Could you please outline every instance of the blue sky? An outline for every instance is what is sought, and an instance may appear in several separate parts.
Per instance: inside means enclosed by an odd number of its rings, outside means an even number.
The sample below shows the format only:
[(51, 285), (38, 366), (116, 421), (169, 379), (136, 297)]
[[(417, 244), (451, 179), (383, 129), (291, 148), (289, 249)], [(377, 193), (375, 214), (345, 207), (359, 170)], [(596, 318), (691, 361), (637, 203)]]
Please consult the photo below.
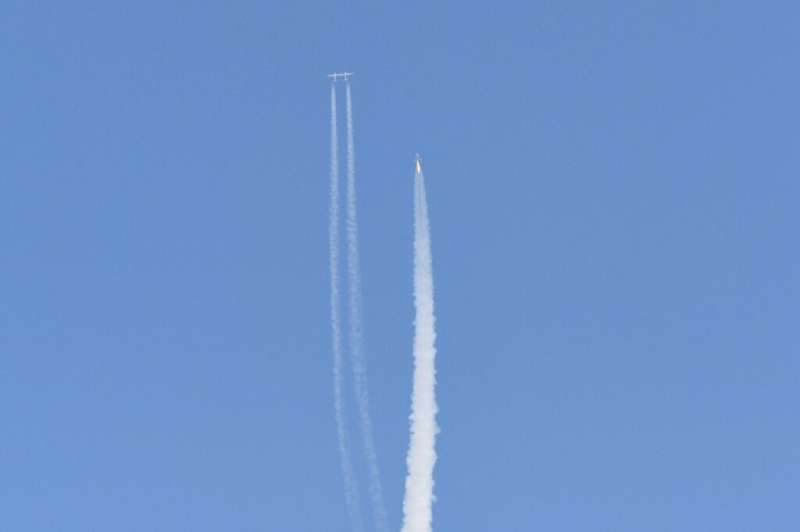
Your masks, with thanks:
[(797, 318), (800, 287), (797, 244), (800, 156), (797, 6), (791, 2), (514, 2), (495, 5), (448, 2), (8, 2), (0, 10), (1, 117), (0, 156), (0, 531), (344, 531), (348, 529), (333, 419), (327, 257), (328, 71), (353, 70), (366, 336), (375, 431), (390, 522), (400, 528), (412, 363), (411, 237), (413, 153), (424, 153), (432, 225), (438, 320), (440, 433), (434, 523), (440, 531), (795, 531), (800, 454)]

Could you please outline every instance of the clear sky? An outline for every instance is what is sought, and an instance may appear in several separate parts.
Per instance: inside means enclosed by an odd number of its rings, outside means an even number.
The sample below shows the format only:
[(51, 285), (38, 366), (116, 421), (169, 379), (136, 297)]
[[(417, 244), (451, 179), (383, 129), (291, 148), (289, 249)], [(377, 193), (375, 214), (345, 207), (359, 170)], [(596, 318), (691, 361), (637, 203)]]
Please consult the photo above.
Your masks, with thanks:
[(800, 116), (800, 11), (795, 2), (285, 2), (41, 1), (6, 0), (0, 10), (0, 404), (0, 530), (12, 532), (346, 531), (348, 527), (333, 416), (327, 268), (328, 71), (353, 70), (366, 338), (374, 428), (391, 526), (400, 527), (411, 387), (413, 153), (424, 154), (432, 228), (438, 321), (440, 432), (434, 524), (443, 531), (656, 531), (797, 531), (800, 476), (800, 361), (798, 357)]

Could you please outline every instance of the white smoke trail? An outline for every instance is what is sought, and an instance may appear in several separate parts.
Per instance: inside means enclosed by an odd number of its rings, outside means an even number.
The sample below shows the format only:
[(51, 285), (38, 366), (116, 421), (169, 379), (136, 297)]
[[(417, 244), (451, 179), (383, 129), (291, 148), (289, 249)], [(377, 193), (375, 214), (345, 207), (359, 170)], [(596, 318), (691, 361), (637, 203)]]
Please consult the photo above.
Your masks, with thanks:
[(432, 266), (430, 235), (424, 177), (419, 166), (415, 178), (414, 292), (415, 298), (414, 380), (412, 396), (411, 439), (407, 457), (408, 473), (405, 486), (406, 490), (403, 506), (404, 518), (402, 532), (430, 532), (432, 528), (432, 504), (435, 499), (433, 492), (433, 471), (436, 460), (435, 441), (438, 430), (435, 418), (438, 411), (435, 396), (435, 327)]
[(346, 503), (353, 531), (360, 532), (364, 529), (358, 498), (358, 487), (350, 457), (349, 437), (343, 400), (343, 362), (341, 332), (339, 287), (340, 283), (339, 265), (339, 177), (336, 93), (335, 84), (331, 84), (331, 124), (329, 232), (329, 254), (330, 258), (331, 294), (330, 305), (333, 348), (334, 404), (340, 459), (344, 482)]
[(378, 463), (369, 408), (366, 361), (363, 349), (363, 335), (361, 313), (361, 284), (355, 179), (354, 135), (353, 128), (351, 87), (348, 81), (346, 89), (347, 141), (347, 254), (349, 297), (350, 343), (353, 366), (355, 392), (363, 442), (370, 482), (370, 490), (376, 531), (381, 532), (387, 531), (387, 519), (383, 497)]

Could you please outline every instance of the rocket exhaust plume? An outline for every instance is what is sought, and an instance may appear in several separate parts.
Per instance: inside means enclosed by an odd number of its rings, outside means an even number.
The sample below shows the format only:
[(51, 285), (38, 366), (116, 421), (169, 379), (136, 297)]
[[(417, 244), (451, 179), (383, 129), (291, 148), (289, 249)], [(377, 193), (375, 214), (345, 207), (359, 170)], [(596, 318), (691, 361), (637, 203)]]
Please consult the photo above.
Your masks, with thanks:
[(435, 441), (438, 428), (435, 420), (438, 409), (435, 397), (435, 325), (432, 262), (428, 212), (423, 171), (418, 157), (415, 172), (415, 184), (414, 283), (415, 319), (414, 358), (414, 379), (413, 383), (410, 444), (407, 457), (408, 472), (405, 485), (406, 491), (403, 505), (404, 517), (402, 532), (430, 532), (432, 528), (432, 504), (435, 499), (433, 492), (433, 473), (436, 460)]
[(335, 84), (331, 83), (331, 107), (330, 188), (329, 223), (329, 248), (331, 285), (330, 290), (330, 305), (333, 349), (334, 400), (335, 417), (340, 458), (344, 483), (347, 508), (353, 531), (359, 532), (363, 530), (362, 518), (358, 498), (358, 488), (350, 456), (350, 446), (343, 400), (343, 362), (341, 332), (339, 287), (340, 283), (339, 264), (339, 183), (336, 93)]
[(362, 304), (357, 212), (356, 202), (355, 161), (351, 87), (348, 79), (346, 85), (347, 169), (347, 264), (348, 270), (350, 342), (356, 400), (364, 449), (369, 477), (371, 498), (375, 528), (379, 532), (388, 531), (386, 513), (383, 497), (378, 463), (369, 408), (366, 360), (363, 347)]

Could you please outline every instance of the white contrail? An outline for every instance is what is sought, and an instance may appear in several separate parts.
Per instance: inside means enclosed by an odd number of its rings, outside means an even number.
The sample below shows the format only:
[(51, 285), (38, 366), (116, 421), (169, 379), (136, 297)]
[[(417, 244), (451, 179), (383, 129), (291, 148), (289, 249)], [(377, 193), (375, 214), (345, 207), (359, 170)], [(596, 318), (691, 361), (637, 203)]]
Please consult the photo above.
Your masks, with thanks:
[(354, 137), (353, 128), (351, 86), (347, 81), (346, 90), (347, 142), (347, 255), (349, 298), (350, 344), (356, 397), (363, 442), (370, 482), (370, 490), (376, 531), (381, 532), (387, 531), (387, 520), (380, 478), (380, 474), (369, 409), (366, 360), (363, 350), (363, 337), (361, 313), (361, 285), (355, 179)]
[(360, 532), (364, 529), (358, 498), (358, 487), (350, 456), (349, 437), (343, 400), (343, 362), (340, 317), (339, 274), (339, 186), (337, 116), (335, 84), (331, 83), (331, 142), (329, 226), (329, 243), (331, 292), (330, 306), (333, 349), (334, 403), (340, 458), (344, 482), (346, 503), (353, 531)]
[(412, 399), (411, 428), (411, 439), (407, 457), (408, 473), (405, 486), (406, 490), (403, 506), (404, 515), (403, 532), (430, 532), (432, 528), (432, 504), (435, 499), (433, 492), (433, 471), (436, 460), (435, 441), (438, 430), (435, 417), (438, 410), (435, 397), (435, 328), (432, 262), (429, 225), (424, 176), (418, 163), (415, 179), (414, 291), (415, 301), (414, 375)]

